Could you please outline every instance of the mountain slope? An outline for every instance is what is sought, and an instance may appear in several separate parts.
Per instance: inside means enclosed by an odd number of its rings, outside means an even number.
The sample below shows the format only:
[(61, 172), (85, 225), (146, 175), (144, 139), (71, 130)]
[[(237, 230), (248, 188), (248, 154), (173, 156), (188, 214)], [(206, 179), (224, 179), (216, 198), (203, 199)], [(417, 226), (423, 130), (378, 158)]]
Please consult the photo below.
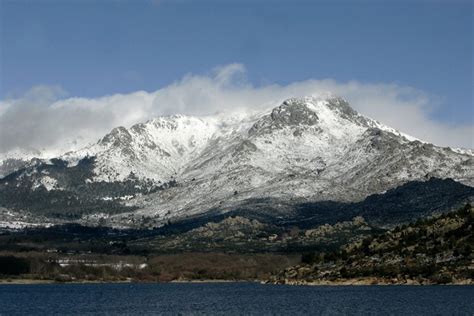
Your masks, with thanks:
[(323, 253), (316, 253), (305, 256), (304, 264), (289, 268), (271, 278), (271, 282), (287, 284), (328, 284), (332, 283), (347, 284), (432, 284), (449, 283), (472, 284), (474, 275), (472, 262), (473, 258), (472, 246), (474, 241), (473, 227), (474, 223), (474, 210), (469, 204), (457, 211), (418, 221), (409, 225), (399, 226), (392, 230), (378, 235), (376, 234), (342, 246), (339, 251)]
[[(20, 186), (25, 194), (42, 190), (48, 195), (54, 194), (61, 196), (58, 209), (68, 214), (69, 205), (63, 195), (75, 191), (71, 198), (89, 203), (100, 202), (102, 207), (84, 213), (99, 213), (111, 223), (118, 225), (129, 225), (144, 218), (152, 218), (158, 225), (171, 219), (176, 220), (214, 210), (221, 212), (231, 211), (256, 199), (267, 199), (273, 201), (271, 207), (279, 209), (278, 201), (283, 201), (282, 209), (291, 208), (296, 205), (321, 201), (350, 202), (360, 201), (370, 195), (382, 192), (416, 180), (426, 181), (432, 177), (453, 179), (472, 186), (474, 178), (474, 158), (471, 154), (420, 142), (359, 114), (340, 98), (297, 98), (287, 100), (277, 107), (264, 113), (236, 114), (231, 116), (219, 115), (199, 118), (179, 115), (159, 118), (127, 128), (117, 127), (96, 143), (81, 150), (66, 154), (58, 159), (28, 166), (0, 179), (0, 196), (12, 195)], [(12, 209), (21, 209), (35, 213), (38, 208), (34, 200), (19, 207), (8, 198), (0, 206)], [(86, 216), (79, 211), (74, 217), (93, 224), (99, 216)]]
[(306, 99), (292, 99), (257, 120), (247, 133), (237, 133), (231, 137), (217, 137), (203, 150), (201, 155), (182, 173), (177, 187), (156, 194), (148, 198), (150, 203), (143, 201), (143, 214), (158, 214), (162, 216), (177, 209), (174, 215), (198, 213), (210, 208), (231, 209), (249, 199), (268, 197), (296, 202), (311, 201), (358, 201), (371, 194), (382, 192), (412, 180), (428, 179), (432, 177), (457, 179), (469, 184), (473, 177), (473, 156), (460, 155), (447, 148), (441, 148), (415, 141), (410, 141), (401, 135), (348, 109), (348, 104), (339, 99), (322, 100)]

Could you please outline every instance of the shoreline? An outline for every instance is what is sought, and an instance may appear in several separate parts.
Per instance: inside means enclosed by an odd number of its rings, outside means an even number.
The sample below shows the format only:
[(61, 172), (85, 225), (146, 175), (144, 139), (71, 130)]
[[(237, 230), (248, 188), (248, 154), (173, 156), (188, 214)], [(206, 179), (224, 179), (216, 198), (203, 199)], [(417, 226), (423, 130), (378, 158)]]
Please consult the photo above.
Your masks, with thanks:
[(28, 285), (55, 284), (59, 285), (66, 284), (103, 284), (112, 283), (116, 284), (125, 283), (151, 283), (149, 282), (137, 282), (132, 280), (114, 281), (89, 280), (85, 280), (65, 281), (63, 282), (50, 279), (0, 279), (0, 285)]
[(266, 280), (236, 280), (214, 279), (192, 280), (177, 279), (167, 282), (131, 280), (113, 281), (91, 280), (79, 280), (63, 282), (46, 279), (0, 279), (0, 285), (35, 285), (54, 284), (58, 285), (69, 284), (154, 284), (182, 284), (227, 283), (258, 283), (264, 285), (280, 285), (303, 286), (389, 286), (463, 286), (461, 285), (470, 286), (474, 285), (473, 280), (461, 280), (450, 283), (425, 283), (414, 280), (408, 280), (405, 282), (392, 282), (388, 280), (376, 280), (372, 278), (365, 278), (361, 279), (352, 279), (329, 281), (324, 280), (308, 282), (306, 281), (290, 281), (283, 283), (273, 282)]
[(288, 280), (284, 282), (280, 282), (270, 281), (266, 284), (277, 284), (297, 286), (368, 286), (372, 285), (383, 286), (409, 286), (450, 285), (474, 285), (474, 281), (472, 279), (458, 280), (448, 283), (433, 283), (428, 281), (422, 280), (407, 279), (401, 281), (395, 280), (383, 279), (372, 277), (366, 278), (340, 279), (331, 281), (327, 280), (310, 281), (298, 280)]

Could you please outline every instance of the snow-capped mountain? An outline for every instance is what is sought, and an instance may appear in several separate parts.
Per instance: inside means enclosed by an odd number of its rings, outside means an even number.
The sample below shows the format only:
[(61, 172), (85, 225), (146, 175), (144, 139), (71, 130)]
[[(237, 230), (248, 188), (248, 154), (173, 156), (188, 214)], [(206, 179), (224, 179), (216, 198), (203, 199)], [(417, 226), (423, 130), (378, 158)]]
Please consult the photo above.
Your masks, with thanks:
[(46, 160), (60, 156), (67, 152), (76, 151), (84, 147), (88, 144), (87, 140), (82, 137), (78, 137), (77, 139), (70, 140), (60, 145), (56, 146), (52, 149), (39, 149), (30, 147), (28, 148), (17, 148), (9, 150), (10, 151), (0, 153), (0, 178), (24, 167), (33, 165), (41, 160)]
[[(109, 222), (118, 224), (150, 217), (159, 224), (170, 219), (183, 218), (213, 210), (228, 211), (258, 200), (271, 199), (274, 207), (288, 208), (294, 203), (322, 201), (356, 202), (374, 193), (380, 193), (414, 180), (426, 180), (432, 177), (453, 179), (468, 185), (474, 184), (474, 157), (471, 152), (439, 147), (415, 139), (357, 113), (342, 98), (290, 98), (278, 106), (262, 113), (243, 113), (198, 117), (178, 115), (158, 118), (129, 128), (117, 127), (94, 144), (45, 162), (39, 167), (35, 164), (5, 177), (1, 182), (4, 192), (20, 188), (49, 195), (59, 192), (76, 192), (63, 201), (74, 201), (83, 199), (86, 189), (92, 202), (101, 201), (105, 203), (101, 208), (79, 214), (82, 220), (92, 222), (98, 218), (95, 214), (105, 214)], [(109, 212), (110, 202), (120, 206), (118, 211)], [(42, 205), (41, 210), (47, 210), (48, 206)]]

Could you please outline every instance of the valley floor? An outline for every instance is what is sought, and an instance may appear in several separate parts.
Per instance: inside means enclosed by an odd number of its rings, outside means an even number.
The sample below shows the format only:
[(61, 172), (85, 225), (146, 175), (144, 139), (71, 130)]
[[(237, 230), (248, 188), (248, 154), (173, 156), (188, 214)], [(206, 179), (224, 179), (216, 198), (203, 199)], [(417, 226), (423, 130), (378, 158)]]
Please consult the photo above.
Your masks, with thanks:
[[(247, 281), (278, 284), (307, 285), (361, 285), (384, 284), (426, 285), (433, 284), (473, 284), (474, 274), (474, 208), (468, 205), (456, 211), (423, 219), (385, 231), (369, 230), (361, 219), (351, 222), (302, 231), (295, 230), (284, 237), (248, 239), (253, 233), (261, 231), (262, 227), (256, 222), (249, 222), (239, 218), (227, 219), (221, 224), (206, 225), (190, 234), (181, 234), (179, 239), (171, 238), (160, 239), (153, 236), (140, 236), (132, 240), (126, 240), (107, 230), (101, 233), (77, 230), (56, 231), (54, 236), (35, 231), (4, 234), (0, 239), (0, 283), (27, 283), (72, 282), (76, 283), (93, 282), (204, 282)], [(254, 251), (263, 245), (285, 243), (287, 252), (272, 252)], [(177, 247), (174, 252), (160, 253), (158, 246), (170, 243), (192, 248), (187, 252)], [(246, 244), (253, 245), (258, 239), (260, 246), (243, 253)], [(221, 245), (225, 244), (228, 248), (208, 248), (212, 244)], [(196, 246), (207, 247), (208, 251), (191, 250)], [(339, 246), (334, 240), (343, 238), (347, 242)], [(354, 238), (347, 238), (348, 231), (353, 233)], [(308, 245), (314, 248), (305, 248), (300, 245)], [(49, 247), (56, 243), (56, 248)], [(231, 248), (235, 244), (241, 246)]]

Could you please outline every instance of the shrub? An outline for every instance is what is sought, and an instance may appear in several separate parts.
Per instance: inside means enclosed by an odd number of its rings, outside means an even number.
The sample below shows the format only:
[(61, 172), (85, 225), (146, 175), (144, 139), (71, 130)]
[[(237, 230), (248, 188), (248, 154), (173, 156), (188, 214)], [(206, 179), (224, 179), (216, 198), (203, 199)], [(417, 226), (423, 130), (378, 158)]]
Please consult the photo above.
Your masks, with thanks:
[(13, 257), (15, 256), (2, 256), (4, 257), (0, 257), (0, 274), (7, 275), (18, 275), (28, 273), (30, 270), (30, 264), (28, 260), (23, 258)]

